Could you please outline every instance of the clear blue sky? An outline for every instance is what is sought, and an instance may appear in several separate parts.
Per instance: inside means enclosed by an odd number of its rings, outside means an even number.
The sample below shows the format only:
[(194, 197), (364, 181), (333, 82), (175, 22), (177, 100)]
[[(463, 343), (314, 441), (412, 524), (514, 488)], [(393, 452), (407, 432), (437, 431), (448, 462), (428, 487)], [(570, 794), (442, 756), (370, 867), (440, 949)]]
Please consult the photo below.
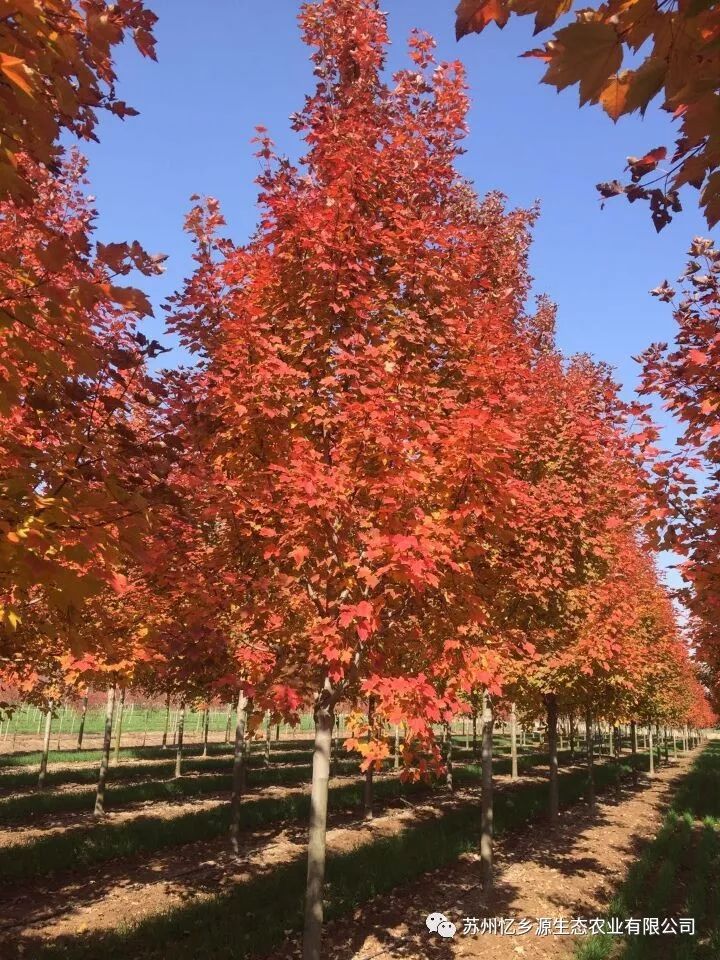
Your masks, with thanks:
[[(537, 292), (546, 292), (559, 304), (559, 341), (566, 352), (587, 351), (611, 363), (629, 393), (638, 373), (631, 358), (654, 340), (672, 336), (671, 311), (648, 295), (649, 288), (680, 273), (690, 238), (708, 231), (697, 211), (695, 191), (688, 191), (685, 211), (658, 237), (645, 206), (616, 199), (601, 211), (594, 183), (621, 175), (625, 157), (671, 141), (670, 123), (652, 107), (646, 119), (632, 118), (615, 126), (598, 108), (578, 109), (576, 90), (559, 94), (538, 82), (543, 65), (517, 56), (533, 45), (531, 18), (516, 19), (502, 32), (493, 27), (458, 44), (454, 40), (454, 0), (385, 0), (392, 41), (390, 67), (404, 65), (406, 36), (414, 25), (429, 31), (437, 38), (440, 59), (462, 59), (467, 67), (472, 105), (467, 152), (461, 167), (481, 192), (499, 188), (514, 206), (540, 200), (542, 210), (530, 259)], [(235, 241), (246, 239), (256, 221), (257, 165), (249, 142), (256, 124), (266, 125), (281, 151), (295, 158), (301, 148), (287, 121), (314, 84), (305, 47), (301, 44), (297, 22), (298, 0), (214, 0), (200, 5), (194, 0), (147, 0), (158, 15), (158, 64), (142, 59), (129, 45), (119, 53), (120, 95), (142, 113), (124, 123), (112, 117), (101, 122), (101, 144), (89, 147), (91, 184), (100, 213), (101, 239), (138, 239), (148, 250), (169, 254), (167, 274), (144, 285), (157, 305), (191, 269), (189, 246), (180, 229), (192, 193), (219, 197)], [(161, 331), (162, 314), (159, 310), (153, 334)]]

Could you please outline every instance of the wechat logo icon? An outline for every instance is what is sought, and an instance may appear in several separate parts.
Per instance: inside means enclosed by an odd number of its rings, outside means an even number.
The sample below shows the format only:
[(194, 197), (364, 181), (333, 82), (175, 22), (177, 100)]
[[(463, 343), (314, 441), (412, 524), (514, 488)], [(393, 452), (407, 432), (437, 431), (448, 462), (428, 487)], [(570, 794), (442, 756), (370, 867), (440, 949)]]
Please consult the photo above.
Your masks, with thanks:
[(447, 939), (454, 938), (456, 931), (456, 925), (449, 920), (443, 913), (437, 912), (433, 912), (428, 915), (426, 919), (426, 926), (430, 932), (435, 933), (443, 938)]

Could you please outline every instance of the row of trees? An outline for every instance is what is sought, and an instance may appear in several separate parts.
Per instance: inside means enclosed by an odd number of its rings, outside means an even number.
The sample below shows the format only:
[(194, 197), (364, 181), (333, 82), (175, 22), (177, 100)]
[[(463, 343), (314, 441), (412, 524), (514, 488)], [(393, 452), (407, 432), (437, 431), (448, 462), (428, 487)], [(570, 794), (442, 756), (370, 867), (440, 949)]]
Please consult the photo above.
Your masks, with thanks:
[[(263, 128), (257, 134), (261, 216), (255, 236), (242, 247), (223, 237), (223, 218), (215, 200), (197, 201), (186, 221), (195, 244), (195, 272), (168, 305), (168, 326), (197, 358), (193, 367), (150, 376), (146, 362), (163, 350), (136, 327), (151, 308), (143, 294), (116, 282), (135, 268), (150, 274), (162, 266), (135, 244), (94, 244), (92, 211), (82, 193), (83, 162), (56, 145), (60, 125), (91, 137), (98, 107), (129, 113), (114, 97), (111, 47), (131, 31), (142, 53), (152, 54), (152, 19), (140, 2), (83, 4), (83, 11), (57, 0), (38, 23), (21, 9), (0, 23), (3, 70), (29, 123), (15, 128), (14, 172), (1, 194), (0, 561), (2, 675), (25, 699), (48, 705), (89, 686), (108, 689), (105, 747), (96, 809), (101, 814), (116, 690), (131, 687), (180, 701), (179, 745), (185, 704), (231, 698), (237, 704), (233, 836), (237, 843), (246, 741), (265, 715), (289, 721), (310, 705), (316, 719), (304, 960), (319, 958), (330, 747), (336, 707), (371, 704), (360, 741), (367, 771), (388, 756), (384, 726), (405, 723), (404, 776), (444, 769), (436, 728), (482, 706), (485, 761), (483, 859), (486, 887), (491, 882), (491, 751), (494, 710), (501, 702), (548, 722), (551, 823), (558, 817), (557, 715), (702, 727), (711, 721), (701, 685), (654, 562), (646, 526), (666, 521), (668, 509), (646, 464), (657, 454), (644, 407), (622, 403), (609, 371), (587, 357), (563, 358), (554, 341), (554, 306), (542, 298), (528, 310), (527, 251), (535, 211), (509, 211), (499, 195), (480, 199), (455, 168), (465, 129), (467, 101), (461, 65), (435, 63), (431, 38), (412, 35), (409, 67), (385, 81), (386, 22), (373, 0), (323, 0), (303, 7), (302, 26), (319, 82), (292, 124), (307, 146), (297, 166), (277, 156)], [(72, 110), (51, 56), (70, 16), (79, 66)], [(53, 114), (54, 123), (39, 124), (39, 109)]]

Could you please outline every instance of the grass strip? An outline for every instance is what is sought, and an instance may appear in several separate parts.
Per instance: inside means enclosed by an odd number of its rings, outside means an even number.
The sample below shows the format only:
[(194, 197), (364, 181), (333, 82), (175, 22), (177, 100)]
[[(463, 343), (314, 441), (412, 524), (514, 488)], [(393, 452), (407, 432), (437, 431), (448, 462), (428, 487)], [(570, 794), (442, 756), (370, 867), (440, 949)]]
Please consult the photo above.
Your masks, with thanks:
[[(213, 772), (212, 766), (196, 764), (193, 769), (202, 771), (200, 776), (174, 778), (170, 768), (166, 779), (154, 779), (127, 784), (113, 780), (107, 788), (105, 803), (106, 810), (115, 810), (134, 803), (177, 800), (230, 790), (232, 782), (231, 765), (224, 761), (222, 772)], [(95, 798), (95, 788), (63, 793), (38, 793), (0, 800), (0, 824), (21, 823), (37, 816), (59, 813), (88, 811), (93, 809)], [(296, 785), (309, 782), (312, 769), (310, 763), (295, 766), (249, 769), (248, 782), (250, 787), (271, 785), (280, 786)], [(358, 772), (358, 761), (353, 759), (337, 763), (335, 774), (344, 775)], [(189, 764), (185, 772), (191, 772)]]
[[(102, 750), (98, 749), (62, 749), (49, 751), (48, 762), (67, 764), (94, 762), (99, 762)], [(121, 747), (120, 754), (122, 759), (148, 760), (153, 759), (166, 759), (174, 754), (174, 747), (170, 745), (166, 748), (158, 746), (143, 746)], [(0, 775), (6, 770), (27, 766), (39, 766), (42, 752), (35, 750), (4, 754), (0, 754)], [(314, 745), (313, 739), (304, 738), (296, 740), (271, 740), (271, 758), (296, 751), (312, 753)], [(232, 756), (233, 744), (221, 743), (208, 743), (208, 752), (210, 756)], [(472, 748), (464, 747), (464, 738), (453, 737), (454, 745), (454, 756), (473, 754)], [(183, 751), (185, 756), (197, 756), (203, 752), (203, 744), (185, 744)], [(499, 735), (495, 740), (495, 749), (509, 751), (509, 739)], [(265, 754), (265, 740), (252, 741), (251, 747), (252, 753)], [(535, 743), (524, 748), (518, 747), (518, 752), (531, 752), (539, 745)], [(346, 734), (342, 733), (340, 739), (344, 741)]]
[[(165, 775), (173, 776), (175, 761), (166, 754), (164, 760), (147, 763), (125, 763), (109, 767), (108, 782), (124, 782)], [(48, 771), (46, 781), (48, 788), (71, 784), (93, 784), (97, 782), (98, 771), (97, 767), (80, 768), (71, 766), (64, 769)], [(190, 756), (183, 760), (182, 768), (184, 772), (218, 772), (231, 770), (233, 761), (232, 756), (217, 756), (204, 759)], [(0, 790), (8, 792), (13, 790), (32, 789), (37, 785), (37, 772), (21, 770), (7, 773), (0, 773)], [(285, 752), (272, 755), (269, 769), (282, 769), (279, 764), (295, 764), (302, 763), (306, 766), (311, 765), (312, 753), (305, 754), (298, 751)], [(250, 758), (250, 770), (265, 767), (264, 756), (252, 754)], [(346, 755), (350, 760), (357, 755)]]
[[(201, 773), (199, 777), (173, 778), (174, 761), (155, 764), (133, 765), (127, 764), (110, 769), (105, 809), (118, 809), (129, 804), (156, 800), (165, 801), (209, 794), (230, 788), (231, 758), (209, 758), (184, 761), (184, 773)], [(41, 792), (18, 797), (0, 798), (0, 824), (21, 823), (34, 817), (54, 813), (82, 812), (93, 808), (95, 793), (94, 788), (64, 793)], [(249, 787), (295, 785), (309, 782), (311, 774), (310, 755), (305, 764), (285, 767), (273, 766), (261, 767), (264, 758), (252, 756), (248, 776)], [(96, 784), (96, 770), (72, 770), (55, 772), (70, 776), (58, 781), (51, 772), (47, 778), (51, 786), (70, 783)], [(518, 758), (518, 768), (521, 773), (548, 762), (548, 754), (523, 755)], [(357, 771), (357, 760), (351, 756), (337, 761), (332, 768), (335, 775), (344, 775)], [(480, 775), (480, 767), (470, 765), (466, 776), (461, 766), (455, 769), (456, 784), (476, 782)], [(35, 774), (28, 784), (26, 773), (13, 773), (0, 778), (0, 786), (6, 786), (9, 779), (18, 789), (18, 779), (25, 788), (35, 786)], [(500, 758), (493, 763), (496, 774), (510, 773), (510, 759)], [(299, 760), (299, 752), (274, 755), (278, 764), (281, 756), (288, 762)], [(569, 754), (564, 752), (558, 756), (561, 763), (566, 762)], [(133, 779), (141, 782), (120, 785)]]

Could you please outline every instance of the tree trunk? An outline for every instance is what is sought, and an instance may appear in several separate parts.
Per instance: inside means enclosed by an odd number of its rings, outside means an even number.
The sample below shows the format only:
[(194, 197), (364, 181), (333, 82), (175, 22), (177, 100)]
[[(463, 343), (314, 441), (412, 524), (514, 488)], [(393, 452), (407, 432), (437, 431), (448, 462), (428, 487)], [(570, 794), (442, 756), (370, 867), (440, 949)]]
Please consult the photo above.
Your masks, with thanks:
[(144, 720), (143, 737), (142, 746), (144, 747), (146, 746), (147, 736), (149, 721), (149, 709), (145, 709)]
[(472, 719), (472, 754), (474, 759), (477, 759), (478, 752), (477, 747), (478, 746), (477, 739), (477, 710), (474, 709)]
[(280, 739), (280, 723), (277, 723), (275, 729), (275, 740), (277, 743)]
[(637, 750), (638, 746), (636, 721), (632, 720), (630, 726), (631, 753), (632, 755), (632, 769), (633, 785), (637, 786), (638, 779), (637, 766)]
[(654, 750), (652, 724), (649, 724), (647, 734), (649, 758), (649, 775), (654, 778), (655, 775), (655, 767)]
[(167, 743), (169, 723), (170, 713), (170, 693), (168, 692), (166, 696), (166, 711), (165, 716), (164, 729), (162, 739), (162, 748), (167, 750)]
[(204, 711), (203, 720), (203, 748), (202, 757), (205, 758), (208, 756), (208, 748), (209, 726), (210, 710), (209, 706), (206, 706)]
[(661, 749), (662, 750), (660, 727), (659, 722), (655, 727), (655, 736), (657, 748), (657, 765), (658, 769), (661, 765), (662, 759)]
[(589, 706), (586, 711), (586, 753), (587, 767), (588, 789), (588, 801), (590, 809), (594, 811), (595, 805), (594, 761), (594, 747), (592, 715)]
[(50, 701), (46, 712), (44, 738), (41, 760), (38, 778), (38, 789), (43, 790), (45, 786), (50, 743), (53, 705), (53, 701)]
[(486, 899), (490, 897), (493, 885), (493, 771), (492, 767), (493, 755), (493, 731), (494, 719), (491, 698), (484, 692), (482, 711), (482, 744), (481, 763), (482, 781), (481, 804), (481, 829), (480, 846), (481, 868), (481, 887)]
[(619, 727), (617, 725), (613, 731), (614, 754), (615, 772), (615, 800), (620, 803), (621, 795), (621, 740)]
[(107, 774), (109, 766), (114, 708), (115, 704), (115, 683), (108, 688), (103, 741), (103, 747), (100, 765), (94, 810), (94, 817), (101, 817), (105, 814), (104, 808)]
[(555, 693), (545, 694), (545, 701), (547, 713), (549, 768), (549, 785), (550, 789), (549, 802), (549, 810), (550, 826), (553, 830), (557, 826), (559, 811), (559, 791), (557, 745), (557, 722), (558, 716), (557, 701)]
[(114, 754), (114, 765), (118, 765), (119, 761), (120, 747), (121, 743), (122, 727), (124, 711), (125, 698), (126, 692), (124, 686), (121, 690), (118, 714), (118, 719), (116, 733), (116, 738)]
[(669, 765), (669, 758), (668, 735), (668, 730), (666, 726), (663, 729), (663, 748), (665, 763)]
[(326, 836), (331, 735), (333, 727), (333, 703), (327, 686), (315, 709), (315, 738), (313, 762), (308, 850), (308, 863), (305, 904), (305, 915), (302, 960), (321, 960), (321, 947), (323, 920), (323, 899), (326, 851)]
[(76, 749), (79, 750), (82, 748), (83, 739), (88, 703), (88, 695), (87, 692), (83, 698), (81, 714)]
[(575, 736), (574, 713), (570, 711), (569, 718), (569, 736), (570, 758), (570, 762), (574, 764), (575, 756)]
[(176, 730), (177, 734), (175, 768), (174, 777), (179, 778), (182, 774), (182, 755), (184, 734), (185, 714), (185, 701), (181, 700), (178, 713)]
[(269, 709), (265, 715), (265, 725), (264, 763), (267, 768), (271, 765), (271, 717)]
[(510, 721), (511, 757), (511, 780), (518, 780), (518, 763), (517, 740), (517, 727), (516, 706), (515, 702), (511, 702)]
[[(365, 819), (373, 819), (373, 813), (372, 805), (373, 799), (373, 764), (371, 764), (365, 772), (363, 803), (363, 808)], [(372, 728), (374, 713), (374, 698), (369, 696), (367, 713), (368, 729), (367, 739), (369, 742), (372, 738)]]
[(677, 732), (675, 728), (672, 729), (673, 751), (673, 755), (675, 762), (678, 759), (677, 740), (676, 734)]
[(446, 724), (445, 756), (446, 774), (446, 788), (452, 793), (454, 790), (453, 776), (452, 743), (452, 732), (450, 724)]
[(394, 769), (398, 771), (400, 764), (400, 748), (399, 725), (395, 723), (394, 728)]
[(245, 784), (245, 742), (247, 727), (249, 700), (242, 690), (238, 697), (237, 705), (235, 742), (233, 766), (233, 779), (231, 799), (231, 825), (230, 830), (231, 844), (234, 854), (239, 855), (239, 841), (241, 802)]

